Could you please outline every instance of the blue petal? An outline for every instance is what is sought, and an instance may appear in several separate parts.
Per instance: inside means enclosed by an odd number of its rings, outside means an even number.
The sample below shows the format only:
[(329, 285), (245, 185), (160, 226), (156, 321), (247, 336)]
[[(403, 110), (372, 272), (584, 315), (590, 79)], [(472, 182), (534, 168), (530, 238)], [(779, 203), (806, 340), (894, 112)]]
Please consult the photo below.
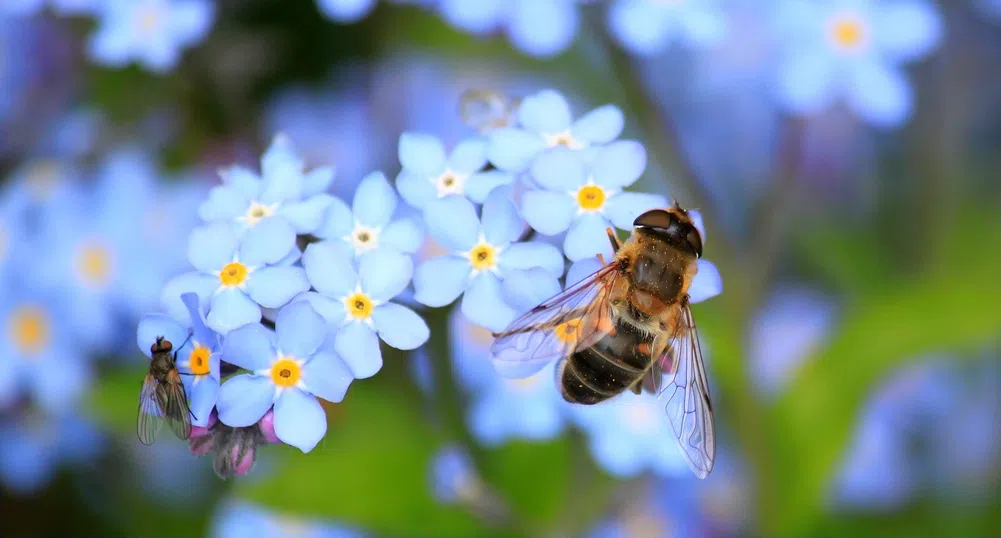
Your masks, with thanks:
[(363, 18), (374, 8), (377, 0), (319, 0), (318, 5), (322, 12), (327, 16), (336, 21), (343, 23), (355, 22)]
[(400, 293), (407, 287), (413, 274), (413, 263), (410, 257), (389, 249), (377, 249), (363, 255), (359, 262), (359, 273), (363, 291), (378, 301), (387, 301)]
[(275, 435), (285, 443), (300, 449), (304, 453), (311, 451), (326, 433), (327, 427), (326, 415), (320, 403), (312, 396), (297, 388), (283, 390), (274, 405), (274, 415)]
[(350, 368), (335, 354), (328, 351), (319, 351), (307, 362), (303, 366), (303, 372), (302, 379), (307, 391), (327, 401), (335, 403), (342, 401), (345, 394), (351, 382), (354, 378)]
[(253, 425), (258, 422), (271, 407), (275, 398), (276, 388), (267, 377), (242, 374), (233, 377), (224, 382), (220, 388), (216, 405), (219, 420), (230, 427), (245, 427)]
[(330, 200), (325, 212), (322, 223), (317, 229), (315, 235), (323, 239), (338, 239), (347, 235), (353, 230), (354, 224), (354, 216), (347, 204), (340, 199), (335, 197)]
[(518, 114), (519, 121), (526, 129), (537, 133), (552, 134), (561, 133), (569, 129), (572, 121), (572, 117), (569, 105), (564, 97), (556, 91), (546, 89), (525, 98), (519, 107)]
[[(573, 263), (567, 272), (566, 279), (566, 286), (568, 289), (574, 285), (589, 277), (602, 268), (601, 262), (595, 257), (589, 257)], [(604, 253), (606, 261), (610, 260), (611, 250), (609, 246), (608, 252)]]
[(259, 198), (261, 202), (267, 204), (299, 200), (302, 195), (302, 178), (303, 162), (294, 152), (287, 136), (280, 134), (275, 136), (271, 145), (262, 157), (262, 173), (264, 181), (264, 187)]
[(518, 3), (518, 7), (513, 9), (509, 23), (509, 37), (516, 48), (534, 56), (547, 57), (560, 53), (572, 44), (577, 29), (578, 21), (577, 2), (565, 0), (513, 0)]
[(402, 134), (399, 140), (398, 155), (403, 168), (417, 176), (426, 178), (437, 177), (445, 171), (447, 160), (444, 147), (440, 141), (435, 137), (427, 134), (406, 132)]
[(873, 25), (875, 29), (873, 36), (882, 54), (896, 62), (907, 62), (921, 58), (937, 47), (941, 40), (943, 32), (943, 26), (941, 16), (933, 3), (920, 0), (903, 2), (886, 2), (875, 6)]
[(491, 193), (484, 203), (482, 211), (482, 231), (488, 243), (497, 246), (503, 246), (516, 241), (525, 230), (525, 225), (518, 213), (511, 198), (510, 188), (498, 188)]
[(211, 305), (206, 322), (209, 327), (221, 335), (226, 335), (229, 331), (250, 323), (258, 323), (261, 319), (261, 311), (259, 305), (255, 302), (241, 290), (232, 288), (223, 290), (212, 298)]
[(397, 200), (395, 192), (382, 172), (373, 172), (364, 177), (356, 188), (352, 207), (354, 215), (359, 222), (367, 226), (381, 228), (389, 222), (396, 208)]
[(308, 302), (317, 313), (324, 318), (327, 324), (338, 328), (343, 322), (346, 315), (345, 306), (342, 301), (314, 292), (306, 292), (293, 299), (293, 303), (300, 302)]
[(619, 108), (613, 105), (606, 105), (591, 111), (574, 122), (572, 130), (573, 139), (590, 144), (606, 144), (617, 138), (622, 132), (624, 125), (624, 119), (623, 114)]
[(573, 191), (585, 184), (587, 175), (584, 163), (579, 154), (567, 148), (560, 146), (544, 152), (537, 157), (531, 168), (532, 177), (544, 188), (560, 192)]
[(192, 425), (203, 427), (207, 427), (211, 413), (216, 406), (220, 384), (219, 380), (215, 379), (211, 376), (201, 376), (196, 383), (193, 376), (184, 376), (184, 383), (187, 391), (188, 401), (192, 416)]
[(811, 114), (827, 108), (833, 104), (838, 95), (839, 86), (836, 82), (837, 74), (833, 60), (824, 52), (806, 48), (793, 51), (779, 64), (776, 88), (779, 100), (788, 110), (801, 114)]
[(607, 201), (604, 209), (607, 217), (615, 227), (628, 230), (632, 229), (635, 219), (643, 213), (651, 209), (666, 207), (667, 202), (664, 196), (645, 193), (621, 192), (610, 197)]
[(151, 347), (155, 342), (157, 337), (163, 337), (178, 349), (188, 337), (188, 331), (175, 319), (163, 314), (147, 314), (140, 319), (137, 330), (137, 344), (140, 350), (149, 357), (151, 356)]
[(28, 376), (29, 386), (35, 401), (43, 410), (52, 413), (60, 412), (79, 404), (80, 399), (91, 384), (93, 379), (93, 373), (89, 362), (81, 357), (67, 357), (60, 355), (49, 355), (38, 360), (38, 373)]
[(479, 34), (485, 33), (494, 29), (502, 19), (504, 12), (504, 0), (481, 0), (473, 3), (466, 0), (442, 0), (439, 6), (443, 18), (451, 25), (466, 31)]
[(911, 88), (902, 71), (897, 68), (871, 61), (860, 63), (853, 68), (847, 97), (849, 104), (859, 115), (874, 125), (881, 127), (895, 127), (903, 123), (911, 114), (913, 107), (913, 97)]
[(285, 219), (279, 218), (265, 218), (247, 231), (240, 246), (240, 261), (250, 267), (257, 267), (278, 262), (295, 246), (295, 231)]
[(375, 308), (372, 314), (374, 325), (381, 339), (394, 348), (404, 350), (412, 350), (424, 344), (429, 339), (429, 328), (422, 318), (408, 308), (394, 303), (386, 303)]
[(357, 285), (358, 277), (352, 262), (353, 256), (351, 248), (342, 242), (332, 241), (324, 241), (308, 245), (301, 259), (310, 283), (318, 292), (334, 297), (343, 297), (354, 291)]
[(499, 279), (491, 273), (480, 273), (470, 284), (463, 297), (461, 308), (462, 313), (472, 322), (496, 332), (502, 331), (517, 316), (517, 312), (505, 303)]
[(416, 252), (420, 247), (423, 241), (423, 231), (420, 225), (414, 219), (406, 218), (393, 221), (382, 230), (379, 236), (379, 243), (386, 246), (401, 252), (412, 254)]
[(316, 232), (323, 222), (327, 211), (334, 198), (327, 194), (318, 194), (300, 202), (293, 202), (284, 204), (279, 208), (278, 212), (293, 228), (297, 234), (306, 234)]
[(539, 233), (546, 235), (554, 235), (566, 231), (570, 226), (575, 214), (577, 206), (573, 199), (565, 193), (543, 190), (534, 190), (523, 193), (521, 213), (528, 224)]
[(608, 241), (605, 231), (608, 223), (604, 217), (595, 213), (586, 213), (577, 218), (571, 227), (564, 241), (564, 251), (568, 259), (575, 261), (594, 256), (606, 250)]
[(248, 278), (246, 291), (251, 298), (263, 307), (270, 308), (278, 308), (286, 304), (296, 295), (306, 291), (311, 287), (303, 268), (295, 266), (274, 266), (255, 270)]
[(477, 242), (480, 225), (474, 205), (464, 197), (453, 195), (430, 201), (425, 208), (424, 216), (429, 232), (433, 238), (448, 250), (456, 252), (465, 252), (470, 250)]
[(564, 257), (557, 248), (549, 244), (538, 241), (529, 242), (510, 244), (501, 254), (498, 263), (502, 272), (506, 277), (508, 271), (517, 269), (540, 268), (555, 278), (561, 277), (564, 270)]
[(247, 370), (258, 371), (270, 367), (276, 356), (276, 352), (274, 348), (274, 334), (262, 325), (258, 324), (249, 324), (234, 330), (228, 335), (223, 344), (223, 361)]
[(406, 170), (402, 170), (398, 176), (396, 182), (397, 189), (404, 200), (411, 206), (422, 210), (428, 203), (437, 198), (437, 190), (427, 177), (419, 176)]
[(629, 140), (627, 141), (617, 141), (599, 149), (591, 164), (591, 176), (597, 184), (609, 189), (617, 190), (632, 184), (642, 175), (646, 165), (646, 149), (638, 142)]
[(414, 277), (415, 299), (425, 305), (435, 307), (444, 306), (454, 301), (463, 291), (467, 284), (472, 268), (468, 260), (453, 256), (445, 256), (425, 261), (417, 267)]
[(238, 191), (228, 186), (215, 186), (209, 192), (208, 199), (199, 206), (198, 213), (201, 218), (206, 221), (225, 220), (229, 221), (243, 215), (249, 205), (249, 201)]
[(232, 225), (228, 223), (217, 223), (199, 227), (193, 230), (189, 239), (188, 248), (188, 259), (194, 267), (203, 273), (213, 274), (217, 272), (228, 263), (232, 261), (237, 249), (238, 243), (237, 235)]
[(220, 283), (218, 276), (204, 274), (196, 272), (189, 272), (178, 276), (168, 281), (161, 293), (161, 304), (166, 312), (175, 319), (184, 319), (187, 315), (187, 309), (181, 300), (181, 296), (185, 293), (190, 292), (196, 293), (202, 306), (207, 307), (214, 291), (219, 287)]
[(188, 312), (188, 317), (191, 323), (192, 331), (192, 338), (197, 342), (215, 349), (218, 343), (218, 336), (206, 326), (203, 312), (197, 294), (189, 292), (181, 295), (181, 300)]
[(706, 232), (703, 221), (703, 218), (700, 211), (696, 210), (688, 210), (689, 217), (693, 222), (693, 224), (699, 232), (701, 237), (702, 242), (704, 247), (707, 240), (706, 236)]
[(502, 284), (502, 291), (506, 302), (518, 312), (525, 312), (560, 293), (561, 289), (557, 276), (553, 276), (550, 272), (540, 268), (534, 268), (526, 270), (515, 270), (507, 274)]
[(336, 169), (334, 166), (317, 167), (305, 175), (302, 186), (302, 195), (305, 197), (310, 197), (327, 191), (334, 180)]
[(350, 369), (356, 379), (361, 379), (371, 377), (381, 369), (383, 362), (378, 338), (374, 330), (364, 323), (356, 322), (351, 322), (341, 328), (336, 337), (334, 347), (335, 352), (341, 357)]
[(281, 353), (293, 356), (299, 359), (306, 359), (314, 354), (327, 337), (326, 324), (324, 319), (311, 306), (308, 302), (304, 301), (288, 305), (279, 312), (276, 322), (277, 346)]
[(665, 48), (672, 34), (666, 9), (650, 1), (644, 0), (627, 0), (616, 2), (611, 6), (608, 17), (610, 31), (625, 48), (635, 53), (645, 55), (651, 55), (660, 51)]
[(253, 200), (257, 199), (260, 193), (261, 181), (257, 174), (246, 168), (239, 166), (233, 166), (219, 170), (219, 173), (225, 185), (237, 191), (247, 200)]
[(714, 264), (704, 259), (698, 259), (698, 270), (689, 288), (688, 292), (691, 303), (697, 303), (713, 297), (721, 293), (723, 288), (722, 278), (718, 270)]
[(500, 170), (511, 172), (520, 172), (528, 168), (532, 161), (546, 146), (544, 140), (537, 134), (514, 128), (501, 128), (490, 133), (487, 154), (489, 161)]
[(464, 194), (471, 200), (477, 203), (483, 203), (489, 194), (496, 188), (505, 185), (511, 185), (514, 181), (514, 175), (500, 170), (490, 170), (470, 176), (464, 186)]
[(449, 166), (452, 171), (461, 175), (470, 175), (483, 169), (487, 163), (487, 142), (486, 138), (477, 137), (464, 140), (453, 149), (449, 159)]

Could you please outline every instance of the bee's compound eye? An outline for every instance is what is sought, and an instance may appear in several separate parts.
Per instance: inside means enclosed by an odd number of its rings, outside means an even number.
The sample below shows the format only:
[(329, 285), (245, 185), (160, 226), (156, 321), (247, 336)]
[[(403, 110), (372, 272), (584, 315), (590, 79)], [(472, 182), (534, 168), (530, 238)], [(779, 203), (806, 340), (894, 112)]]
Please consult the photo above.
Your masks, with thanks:
[(688, 242), (692, 247), (696, 255), (700, 258), (702, 257), (703, 247), (701, 235), (697, 229), (693, 227), (691, 227), (687, 234), (686, 238)]
[(674, 217), (667, 211), (660, 209), (653, 209), (645, 212), (635, 219), (634, 223), (634, 227), (643, 227), (656, 229), (667, 230), (671, 225)]

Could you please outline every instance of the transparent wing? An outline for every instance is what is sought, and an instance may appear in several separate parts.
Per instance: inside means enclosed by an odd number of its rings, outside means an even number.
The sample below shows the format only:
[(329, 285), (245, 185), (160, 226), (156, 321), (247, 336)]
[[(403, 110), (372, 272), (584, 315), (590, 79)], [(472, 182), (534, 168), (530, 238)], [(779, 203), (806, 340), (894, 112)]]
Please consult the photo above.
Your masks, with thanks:
[(504, 377), (526, 377), (537, 372), (554, 359), (567, 357), (575, 350), (590, 346), (613, 328), (611, 307), (608, 300), (619, 274), (614, 264), (609, 264), (536, 307), (514, 321), (503, 331), (494, 334), (496, 339), (491, 348), (491, 359), (497, 372)]
[(165, 388), (166, 394), (165, 417), (172, 432), (180, 439), (187, 440), (191, 433), (191, 412), (186, 397), (184, 386), (176, 368), (168, 374)]
[(681, 322), (674, 337), (672, 344), (658, 362), (660, 368), (667, 373), (666, 384), (659, 396), (665, 403), (665, 409), (683, 455), (696, 476), (703, 480), (709, 475), (713, 467), (716, 449), (714, 420), (710, 395), (697, 331), (687, 299), (683, 308)]
[(146, 374), (140, 393), (137, 423), (137, 432), (139, 440), (146, 445), (150, 445), (154, 442), (158, 432), (162, 426), (164, 410), (166, 406), (161, 403), (165, 398), (160, 389), (159, 384), (151, 374)]
[(488, 89), (469, 89), (460, 98), (459, 111), (464, 123), (482, 133), (495, 129), (513, 124), (515, 112), (517, 108), (517, 101), (497, 91)]

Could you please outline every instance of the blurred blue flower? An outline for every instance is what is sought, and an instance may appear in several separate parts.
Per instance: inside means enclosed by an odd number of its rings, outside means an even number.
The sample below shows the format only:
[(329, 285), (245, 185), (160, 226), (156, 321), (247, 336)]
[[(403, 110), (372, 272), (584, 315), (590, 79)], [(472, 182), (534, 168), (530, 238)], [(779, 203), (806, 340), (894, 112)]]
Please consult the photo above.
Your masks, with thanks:
[(626, 49), (639, 54), (650, 55), (664, 50), (672, 40), (677, 40), (686, 46), (700, 48), (710, 46), (720, 42), (725, 37), (726, 31), (725, 15), (718, 0), (692, 2), (682, 1), (665, 2), (661, 0), (616, 0), (609, 9), (609, 25), (612, 33)]
[(208, 305), (207, 325), (213, 330), (223, 335), (242, 325), (260, 322), (262, 314), (261, 308), (278, 308), (286, 304), (297, 294), (310, 288), (303, 268), (290, 265), (297, 256), (289, 256), (290, 251), (297, 254), (294, 231), (279, 219), (266, 219), (249, 230), (240, 238), (233, 226), (228, 223), (216, 223), (197, 228), (191, 234), (188, 249), (188, 258), (197, 271), (185, 273), (168, 282), (163, 291), (163, 303), (167, 313), (178, 319), (186, 317), (186, 309), (179, 299), (184, 292), (196, 292), (202, 305)]
[(116, 67), (122, 67), (135, 60), (148, 69), (158, 72), (168, 71), (178, 62), (182, 50), (198, 43), (207, 35), (214, 18), (214, 4), (206, 0), (103, 0), (98, 11), (98, 26), (88, 43), (88, 54), (96, 62)]
[(392, 219), (397, 209), (397, 194), (382, 172), (372, 172), (365, 177), (358, 186), (353, 199), (352, 208), (348, 208), (346, 204), (337, 198), (332, 199), (323, 223), (314, 234), (319, 238), (345, 242), (356, 256), (380, 249), (389, 249), (399, 253), (412, 254), (418, 250), (423, 240), (423, 231), (419, 223), (409, 218)]
[(92, 376), (91, 366), (82, 346), (66, 344), (76, 342), (63, 295), (46, 293), (36, 289), (30, 289), (22, 279), (20, 284), (6, 283), (0, 296), (0, 322), (5, 329), (4, 338), (0, 338), (0, 410), (15, 403), (24, 392), (44, 410), (51, 413), (58, 413), (73, 408), (89, 386)]
[(666, 419), (663, 404), (655, 395), (645, 392), (639, 395), (627, 391), (599, 405), (572, 407), (573, 415), (581, 429), (587, 434), (592, 455), (599, 465), (612, 474), (621, 477), (632, 477), (648, 470), (662, 476), (688, 475), (688, 466), (677, 445), (670, 421)]
[(424, 320), (411, 309), (390, 301), (399, 295), (410, 282), (413, 271), (413, 263), (409, 257), (389, 249), (378, 249), (365, 254), (355, 264), (349, 247), (343, 242), (325, 241), (308, 245), (303, 258), (303, 265), (310, 282), (317, 291), (302, 294), (299, 299), (308, 301), (333, 329), (335, 336), (334, 349), (345, 361), (356, 378), (369, 378), (380, 370), (383, 362), (378, 339), (397, 349), (410, 350), (422, 345), (429, 339), (429, 329)]
[(38, 492), (53, 479), (58, 467), (63, 464), (80, 465), (97, 457), (103, 449), (104, 439), (98, 429), (87, 419), (76, 414), (71, 406), (51, 415), (34, 411), (30, 411), (8, 421), (0, 422), (0, 482), (10, 491), (16, 494), (32, 494)]
[(489, 161), (501, 171), (522, 172), (531, 166), (535, 157), (548, 148), (565, 147), (572, 149), (584, 149), (591, 146), (609, 143), (620, 135), (624, 126), (622, 111), (613, 105), (606, 105), (595, 109), (574, 121), (569, 104), (561, 94), (553, 90), (543, 90), (524, 99), (518, 109), (518, 121), (520, 128), (501, 128), (490, 133), (487, 154)]
[(493, 189), (513, 182), (514, 176), (495, 170), (483, 171), (487, 164), (487, 140), (477, 137), (461, 141), (448, 156), (441, 141), (431, 135), (416, 133), (405, 133), (400, 137), (398, 152), (402, 168), (396, 182), (401, 195), (411, 206), (422, 209), (431, 201), (450, 195), (465, 196), (477, 203), (482, 203)]
[(332, 197), (324, 193), (333, 180), (335, 170), (331, 167), (322, 167), (303, 174), (304, 164), (292, 146), (287, 136), (280, 134), (275, 136), (270, 146), (261, 158), (262, 176), (240, 166), (233, 166), (220, 172), (224, 184), (213, 188), (210, 192), (209, 197), (199, 208), (199, 214), (206, 222), (229, 222), (241, 230), (252, 229), (262, 223), (276, 221), (298, 234), (312, 233), (319, 227)]
[(432, 494), (437, 501), (446, 504), (454, 504), (460, 502), (468, 502), (477, 496), (483, 485), (467, 452), (458, 446), (454, 445), (446, 445), (437, 451), (432, 458), (430, 472), (430, 479)]
[(548, 57), (561, 53), (572, 44), (579, 24), (578, 0), (481, 0), (474, 2), (466, 0), (441, 0), (437, 5), (444, 19), (457, 28), (480, 34), (491, 32), (501, 27), (505, 28), (512, 43), (521, 51), (533, 56)]
[(569, 230), (564, 240), (564, 251), (570, 260), (576, 261), (599, 253), (608, 242), (605, 229), (610, 226), (631, 230), (634, 219), (647, 210), (667, 205), (665, 198), (659, 195), (628, 192), (622, 190), (638, 179), (646, 166), (646, 152), (640, 143), (633, 141), (618, 141), (597, 149), (589, 163), (581, 154), (565, 148), (553, 149), (539, 156), (532, 167), (532, 176), (543, 189), (526, 191), (522, 198), (521, 212), (528, 224), (542, 234), (553, 235)]
[(230, 427), (246, 427), (256, 424), (273, 405), (275, 434), (282, 442), (297, 447), (305, 453), (313, 449), (326, 432), (326, 415), (316, 396), (331, 402), (341, 402), (353, 377), (348, 368), (338, 356), (321, 348), (327, 334), (326, 321), (305, 302), (285, 306), (278, 314), (275, 333), (259, 324), (249, 324), (231, 332), (225, 339), (223, 353), (227, 362), (250, 371), (230, 378), (221, 386), (217, 405), (219, 420)]
[(225, 502), (213, 518), (211, 538), (240, 538), (257, 535), (278, 538), (361, 538), (365, 535), (357, 530), (327, 522), (282, 515), (245, 502)]
[(938, 46), (943, 32), (941, 18), (934, 3), (924, 0), (840, 0), (822, 3), (793, 0), (782, 3), (777, 11), (777, 29), (785, 51), (778, 65), (776, 89), (780, 104), (796, 114), (814, 114), (843, 99), (853, 111), (871, 124), (882, 127), (895, 127), (906, 121), (912, 112), (915, 96), (900, 65), (922, 58)]
[(89, 14), (94, 12), (103, 0), (5, 0), (0, 6), (0, 16), (7, 15), (32, 15), (40, 12), (47, 3), (56, 14), (67, 15)]
[[(478, 218), (473, 204), (461, 197), (451, 196), (433, 201), (425, 208), (425, 219), (430, 235), (451, 253), (426, 261), (418, 267), (414, 278), (415, 298), (423, 304), (436, 307), (444, 306), (454, 301), (465, 292), (460, 310), (468, 319), (493, 331), (500, 331), (520, 313), (511, 302), (517, 299), (515, 292), (522, 294), (535, 288), (558, 293), (559, 285), (556, 280), (563, 274), (564, 260), (556, 247), (540, 242), (517, 242), (526, 228), (510, 199), (509, 189), (495, 189), (483, 204), (482, 218)], [(528, 277), (524, 272), (535, 268), (542, 269)], [(515, 277), (518, 287), (504, 282)]]
[(175, 346), (177, 361), (176, 366), (180, 372), (188, 375), (182, 375), (190, 409), (194, 418), (192, 425), (206, 427), (212, 410), (216, 403), (220, 381), (220, 360), (221, 344), (219, 336), (205, 325), (198, 303), (198, 297), (193, 293), (186, 293), (180, 297), (189, 314), (191, 331), (187, 330), (178, 320), (162, 314), (147, 314), (140, 319), (137, 330), (137, 343), (140, 349), (147, 357), (151, 357), (151, 347), (157, 337), (163, 336)]
[(368, 15), (376, 5), (376, 0), (317, 0), (318, 6), (322, 13), (335, 21), (343, 23), (349, 23), (358, 21)]

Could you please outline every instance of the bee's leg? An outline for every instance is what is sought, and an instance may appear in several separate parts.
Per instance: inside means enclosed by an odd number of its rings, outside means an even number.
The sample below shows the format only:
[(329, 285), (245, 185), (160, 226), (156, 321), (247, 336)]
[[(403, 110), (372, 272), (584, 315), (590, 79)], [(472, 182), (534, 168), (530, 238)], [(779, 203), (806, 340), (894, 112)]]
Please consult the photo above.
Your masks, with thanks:
[(611, 227), (607, 227), (606, 232), (610, 241), (611, 245), (612, 245), (613, 253), (617, 253), (621, 245), (616, 235)]

